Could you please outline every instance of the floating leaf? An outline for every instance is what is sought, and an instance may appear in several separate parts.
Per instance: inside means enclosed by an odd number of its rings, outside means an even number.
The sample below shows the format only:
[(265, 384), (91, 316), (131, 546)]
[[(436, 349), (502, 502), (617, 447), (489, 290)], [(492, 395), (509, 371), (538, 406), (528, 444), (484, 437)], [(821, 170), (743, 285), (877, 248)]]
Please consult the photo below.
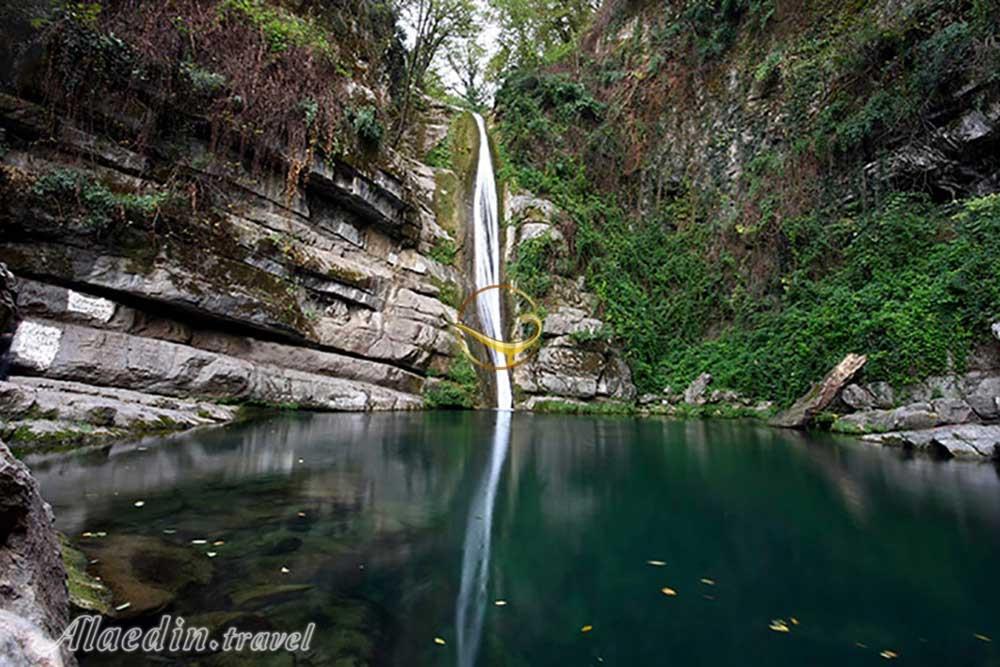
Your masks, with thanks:
[(207, 544), (207, 540), (203, 539), (195, 539), (191, 540), (191, 545), (203, 545)]
[(882, 650), (879, 655), (885, 659), (895, 659), (899, 656), (896, 652), (889, 650)]
[(435, 637), (433, 641), (434, 641), (435, 644), (443, 646), (446, 645), (446, 641), (443, 638), (439, 637)]
[(297, 513), (298, 518), (302, 518), (306, 517), (306, 513), (301, 511)]
[(977, 633), (976, 632), (973, 636), (977, 639), (981, 641), (988, 642), (986, 643), (993, 642), (991, 638), (985, 635)]
[(206, 551), (206, 555), (210, 558), (213, 558), (217, 556), (218, 555), (217, 552), (211, 551), (207, 552)]
[(783, 619), (775, 619), (770, 622), (769, 629), (776, 632), (787, 633), (791, 630)]
[(717, 583), (713, 580), (708, 578), (703, 578), (699, 580), (702, 584), (710, 586), (715, 586), (716, 584)]
[(580, 632), (583, 633), (587, 633), (592, 631), (594, 626), (590, 625), (585, 625), (581, 628)]
[(860, 642), (856, 642), (855, 645), (856, 647), (864, 649), (870, 648), (865, 644)]
[(224, 545), (226, 543), (222, 540), (218, 540), (214, 542), (213, 541), (213, 546), (217, 546), (216, 547)]
[(507, 605), (507, 601), (500, 599), (499, 599), (494, 602), (495, 606), (502, 607)]
[(133, 503), (134, 507), (139, 508), (143, 507), (145, 505), (145, 501), (140, 500)]
[(657, 567), (663, 567), (667, 565), (664, 561), (656, 560), (648, 560), (645, 562), (649, 565)]
[(790, 617), (790, 619), (789, 619), (793, 625), (799, 625), (799, 620), (795, 617)]
[(172, 535), (176, 533), (176, 529), (165, 529), (161, 532), (168, 535)]
[(280, 571), (282, 572), (280, 573), (286, 574), (290, 573), (290, 571), (287, 567), (283, 566), (282, 566)]
[(677, 594), (676, 590), (673, 589), (668, 587), (665, 587), (661, 589), (661, 593), (662, 593), (667, 596), (676, 596)]

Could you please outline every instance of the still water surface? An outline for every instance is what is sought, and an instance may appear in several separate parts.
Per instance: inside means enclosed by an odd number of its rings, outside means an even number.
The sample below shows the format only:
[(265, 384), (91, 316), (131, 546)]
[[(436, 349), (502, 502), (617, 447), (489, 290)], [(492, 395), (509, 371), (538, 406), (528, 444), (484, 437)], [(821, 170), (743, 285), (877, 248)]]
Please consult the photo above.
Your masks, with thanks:
[[(391, 414), (292, 415), (31, 463), (62, 531), (72, 536), (103, 531), (108, 537), (81, 539), (91, 558), (129, 562), (137, 577), (157, 590), (177, 588), (166, 610), (211, 627), (295, 630), (315, 621), (318, 633), (308, 656), (82, 657), (86, 665), (269, 665), (504, 666), (815, 665), (880, 664), (887, 649), (908, 665), (1000, 665), (1000, 476), (993, 465), (928, 461), (847, 441), (776, 431), (753, 423), (434, 412)], [(773, 619), (784, 619), (790, 632), (769, 630)], [(155, 617), (129, 619), (125, 625), (152, 623)]]

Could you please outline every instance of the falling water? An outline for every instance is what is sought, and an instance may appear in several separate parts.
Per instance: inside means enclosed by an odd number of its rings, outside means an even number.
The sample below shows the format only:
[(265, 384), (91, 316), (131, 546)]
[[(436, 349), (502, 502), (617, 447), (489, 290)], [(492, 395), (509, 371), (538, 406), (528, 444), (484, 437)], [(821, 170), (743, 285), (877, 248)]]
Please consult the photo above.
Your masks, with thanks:
[[(464, 542), (460, 591), (456, 606), (456, 620), (458, 647), (458, 667), (473, 667), (478, 653), (487, 604), (493, 511), (497, 489), (509, 445), (512, 396), (508, 370), (496, 370), (497, 411), (489, 467), (480, 482), (470, 508)], [(479, 114), (474, 114), (479, 132), (479, 153), (473, 204), (475, 283), (477, 290), (500, 283), (500, 247), (497, 190), (484, 120)], [(477, 300), (477, 309), (483, 333), (495, 339), (503, 339), (499, 290), (487, 290)], [(507, 360), (497, 351), (489, 349), (494, 366), (504, 366)]]
[[(500, 240), (497, 192), (489, 146), (484, 120), (479, 114), (473, 114), (479, 130), (479, 151), (473, 205), (475, 285), (477, 290), (500, 283)], [(477, 300), (477, 310), (483, 334), (498, 340), (503, 340), (500, 301), (501, 290), (493, 289), (482, 293)], [(512, 407), (512, 395), (509, 374), (506, 369), (496, 371), (497, 409), (509, 411)], [(506, 359), (496, 350), (488, 349), (493, 365), (499, 367), (506, 365)]]

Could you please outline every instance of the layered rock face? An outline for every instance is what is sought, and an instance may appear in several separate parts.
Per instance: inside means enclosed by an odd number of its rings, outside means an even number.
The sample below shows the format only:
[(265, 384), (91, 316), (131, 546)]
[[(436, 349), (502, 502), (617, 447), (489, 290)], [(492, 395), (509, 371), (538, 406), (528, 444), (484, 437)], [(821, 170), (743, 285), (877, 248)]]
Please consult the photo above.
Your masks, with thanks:
[[(208, 424), (231, 419), (233, 411), (206, 402), (221, 400), (335, 410), (417, 409), (427, 371), (445, 369), (453, 352), (454, 309), (440, 300), (441, 289), (462, 285), (462, 275), (426, 256), (442, 232), (433, 215), (434, 178), (401, 178), (374, 166), (365, 172), (338, 161), (312, 164), (305, 187), (289, 196), (281, 172), (252, 172), (209, 155), (207, 145), (189, 136), (183, 152), (168, 162), (156, 149), (139, 155), (63, 121), (54, 141), (39, 142), (48, 131), (43, 110), (25, 99), (3, 96), (0, 119), (9, 146), (0, 165), (4, 204), (0, 213), (0, 257), (19, 278), (18, 300), (21, 322), (11, 343), (11, 377), (0, 393), (10, 433), (16, 432), (18, 419), (65, 420), (95, 428)], [(211, 183), (212, 208), (165, 204), (179, 196), (167, 179), (184, 173), (193, 199), (202, 183)], [(125, 224), (107, 224), (93, 200), (103, 195), (127, 213)], [(134, 202), (157, 201), (148, 220)], [(414, 173), (415, 166), (398, 157), (400, 174)]]
[[(596, 297), (583, 289), (583, 278), (574, 280), (558, 275), (546, 275), (552, 283), (543, 300), (546, 311), (540, 346), (527, 362), (513, 369), (512, 378), (519, 406), (531, 409), (546, 401), (556, 400), (573, 403), (617, 401), (630, 402), (637, 396), (629, 368), (617, 348), (611, 345), (607, 326), (595, 315), (600, 311)], [(552, 246), (551, 253), (556, 256), (564, 256), (569, 253), (557, 219), (563, 215), (550, 201), (522, 194), (509, 197), (506, 207), (511, 225), (507, 226), (506, 261), (509, 266), (532, 242), (545, 238)]]
[(68, 597), (66, 578), (58, 540), (53, 529), (51, 508), (40, 497), (37, 484), (24, 465), (13, 457), (5, 445), (0, 441), (0, 664), (16, 667), (52, 667), (77, 664), (68, 650), (62, 653), (53, 640), (58, 638), (68, 624)]

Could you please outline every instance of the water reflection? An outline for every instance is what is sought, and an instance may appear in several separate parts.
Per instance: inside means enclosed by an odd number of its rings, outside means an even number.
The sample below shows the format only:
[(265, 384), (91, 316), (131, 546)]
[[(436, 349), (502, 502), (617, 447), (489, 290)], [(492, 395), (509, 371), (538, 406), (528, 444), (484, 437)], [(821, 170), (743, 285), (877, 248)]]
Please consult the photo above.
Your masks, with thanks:
[[(659, 665), (666, 654), (679, 664), (840, 665), (858, 661), (856, 642), (896, 650), (911, 664), (1000, 665), (1000, 654), (972, 634), (1000, 637), (1000, 581), (991, 576), (1000, 553), (1000, 483), (995, 466), (916, 459), (849, 440), (777, 431), (751, 423), (479, 413), (297, 415), (33, 462), (33, 468), (64, 532), (107, 531), (107, 543), (154, 545), (171, 553), (181, 547), (200, 563), (208, 560), (192, 539), (224, 540), (204, 586), (179, 592), (172, 610), (183, 614), (239, 617), (286, 630), (317, 620), (319, 648), (304, 665), (360, 664), (407, 667), (596, 664)], [(787, 638), (768, 631), (769, 620), (790, 615), (804, 621)], [(156, 659), (111, 662), (88, 656), (83, 665), (156, 665)], [(659, 591), (665, 585), (680, 593), (667, 601)], [(647, 566), (650, 558), (667, 562), (666, 569)], [(271, 590), (276, 586), (295, 586), (294, 594)], [(201, 659), (180, 664), (216, 665)]]
[(458, 667), (473, 667), (479, 647), (487, 602), (487, 587), (489, 579), (490, 553), (494, 508), (497, 489), (510, 443), (511, 411), (499, 410), (496, 416), (489, 467), (480, 482), (470, 506), (463, 549), (461, 586), (456, 605), (456, 623), (458, 642)]

